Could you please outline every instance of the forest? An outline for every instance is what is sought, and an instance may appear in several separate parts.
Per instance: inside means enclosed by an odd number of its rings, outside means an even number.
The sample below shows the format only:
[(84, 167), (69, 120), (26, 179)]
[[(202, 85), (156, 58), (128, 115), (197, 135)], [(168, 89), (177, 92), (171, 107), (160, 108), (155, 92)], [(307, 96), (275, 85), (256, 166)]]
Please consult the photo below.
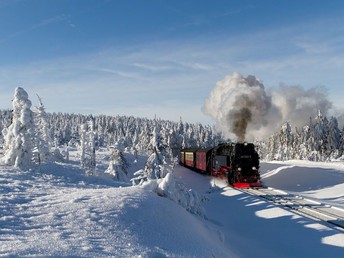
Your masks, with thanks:
[[(80, 152), (80, 164), (85, 170), (87, 175), (94, 175), (96, 166), (96, 153), (100, 148), (109, 150), (109, 167), (105, 172), (111, 174), (119, 181), (127, 181), (131, 179), (133, 183), (143, 181), (149, 178), (161, 178), (165, 176), (176, 161), (180, 149), (194, 146), (205, 147), (216, 145), (222, 141), (221, 134), (215, 133), (214, 127), (184, 122), (175, 122), (158, 119), (137, 118), (129, 116), (109, 116), (101, 115), (97, 116), (77, 114), (55, 113), (47, 113), (41, 99), (39, 98), (39, 106), (34, 108), (25, 89), (18, 87), (15, 91), (12, 110), (0, 110), (1, 144), (3, 148), (2, 162), (6, 165), (24, 168), (34, 166), (53, 160), (61, 161), (68, 160), (69, 150), (76, 149)], [(127, 169), (129, 165), (126, 160), (125, 154), (148, 156), (145, 168), (136, 173), (136, 178), (128, 178)]]
[[(222, 133), (216, 131), (216, 126), (189, 123), (184, 121), (174, 122), (157, 118), (151, 119), (117, 115), (113, 116), (58, 113), (48, 113), (39, 96), (39, 107), (33, 107), (26, 91), (18, 86), (15, 92), (12, 110), (0, 110), (0, 119), (1, 143), (3, 147), (3, 162), (7, 165), (13, 165), (18, 167), (36, 165), (49, 161), (52, 157), (58, 160), (68, 159), (68, 151), (74, 148), (80, 151), (80, 165), (85, 168), (87, 174), (91, 175), (95, 173), (95, 156), (98, 148), (107, 148), (110, 152), (110, 163), (107, 173), (113, 174), (120, 181), (130, 180), (127, 176), (126, 170), (128, 166), (124, 153), (129, 153), (135, 156), (140, 155), (147, 156), (146, 166), (137, 176), (138, 181), (148, 178), (159, 178), (164, 177), (166, 167), (177, 159), (180, 149), (191, 147), (210, 147), (230, 140), (224, 138)], [(293, 128), (291, 120), (282, 124), (279, 131), (264, 140), (256, 139), (255, 144), (262, 160), (286, 160), (295, 159), (317, 161), (330, 161), (336, 159), (342, 159), (344, 150), (344, 133), (339, 128), (337, 119), (333, 117), (328, 118), (319, 111), (317, 116), (312, 118), (301, 128)]]

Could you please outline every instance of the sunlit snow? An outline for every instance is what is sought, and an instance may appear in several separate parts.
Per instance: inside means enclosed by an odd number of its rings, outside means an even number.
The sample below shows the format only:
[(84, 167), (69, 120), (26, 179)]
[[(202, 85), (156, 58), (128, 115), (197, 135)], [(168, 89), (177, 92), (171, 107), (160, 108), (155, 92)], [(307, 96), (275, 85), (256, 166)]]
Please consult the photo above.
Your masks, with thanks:
[[(343, 232), (294, 213), (269, 202), (228, 187), (224, 181), (199, 174), (177, 165), (174, 170), (173, 177), (155, 183), (161, 187), (157, 193), (152, 185), (142, 187), (113, 181), (109, 175), (87, 177), (77, 161), (78, 152), (71, 152), (70, 162), (46, 165), (27, 171), (1, 165), (0, 172), (1, 201), (0, 206), (0, 255), (4, 256), (103, 257), (325, 257), (342, 257), (344, 249), (344, 236)], [(288, 192), (305, 196), (323, 203), (333, 203), (343, 208), (343, 176), (344, 170), (342, 164), (315, 163), (289, 161), (281, 163), (262, 163), (261, 170), (264, 184)], [(203, 197), (203, 215), (190, 212), (185, 205), (180, 205), (177, 190), (193, 189), (194, 195)], [(98, 169), (107, 169), (108, 163), (105, 153), (97, 154)], [(145, 161), (143, 156), (131, 169), (142, 167)], [(310, 178), (313, 173), (317, 180)]]

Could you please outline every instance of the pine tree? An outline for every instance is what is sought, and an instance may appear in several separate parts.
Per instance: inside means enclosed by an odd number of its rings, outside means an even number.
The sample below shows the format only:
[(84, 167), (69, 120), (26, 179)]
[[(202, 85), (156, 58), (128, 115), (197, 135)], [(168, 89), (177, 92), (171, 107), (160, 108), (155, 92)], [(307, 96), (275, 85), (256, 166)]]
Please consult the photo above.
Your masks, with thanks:
[(169, 148), (170, 153), (169, 153), (171, 157), (178, 157), (179, 153), (180, 155), (181, 144), (181, 140), (182, 140), (178, 132), (171, 130), (168, 135), (167, 146), (168, 144)]
[(278, 160), (288, 160), (291, 158), (292, 148), (293, 138), (293, 134), (289, 122), (287, 122), (283, 124), (280, 130), (279, 136), (279, 140), (280, 144), (279, 147)]
[(27, 92), (21, 87), (16, 87), (14, 97), (12, 104), (13, 104), (13, 118), (12, 123), (7, 129), (3, 130), (4, 138), (4, 163), (8, 165), (13, 165), (16, 167), (30, 167), (32, 164), (32, 154), (33, 148), (32, 139), (34, 136), (34, 128), (33, 113), (31, 110), (31, 101), (29, 100)]
[(328, 143), (327, 143), (329, 131), (328, 130), (328, 121), (326, 117), (325, 118), (319, 109), (317, 116), (315, 120), (314, 128), (313, 132), (314, 142), (315, 151), (317, 152), (316, 160), (319, 161), (324, 160), (326, 155), (327, 155), (327, 151)]
[(152, 137), (151, 139), (149, 148), (151, 152), (146, 163), (145, 168), (145, 172), (148, 178), (151, 179), (163, 178), (168, 172), (166, 169), (168, 165), (170, 162), (170, 157), (167, 150), (166, 146), (163, 142), (163, 138), (159, 132), (159, 125), (156, 125), (153, 130)]
[(36, 127), (35, 142), (35, 154), (36, 163), (41, 164), (39, 163), (44, 162), (48, 161), (51, 155), (50, 150), (50, 144), (51, 140), (49, 134), (47, 113), (45, 112), (45, 108), (42, 102), (42, 99), (37, 95), (39, 101), (39, 105), (36, 109), (35, 116), (34, 115)]
[(105, 173), (111, 174), (113, 176), (116, 181), (128, 182), (128, 172), (129, 164), (120, 150), (116, 148), (112, 148), (112, 151), (110, 155), (110, 163)]
[(85, 167), (85, 154), (87, 142), (86, 136), (87, 130), (87, 126), (86, 124), (82, 124), (80, 128), (80, 143), (79, 147), (80, 153), (80, 165), (83, 167)]
[(340, 159), (344, 159), (344, 126), (343, 129), (341, 131), (341, 136), (340, 140), (339, 149), (338, 147), (339, 151), (338, 156), (342, 158)]
[(83, 124), (81, 127), (81, 132), (80, 147), (81, 155), (80, 159), (81, 165), (84, 169), (85, 167), (86, 174), (90, 176), (95, 175), (96, 161), (95, 140), (94, 125), (94, 121), (91, 117), (91, 121), (90, 119), (87, 126), (87, 124)]
[(328, 146), (327, 145), (328, 154), (328, 158), (337, 158), (339, 154), (340, 141), (341, 137), (341, 133), (339, 128), (338, 127), (338, 122), (336, 118), (335, 117), (331, 117), (329, 122), (328, 125), (328, 129), (329, 133), (327, 138), (327, 142)]

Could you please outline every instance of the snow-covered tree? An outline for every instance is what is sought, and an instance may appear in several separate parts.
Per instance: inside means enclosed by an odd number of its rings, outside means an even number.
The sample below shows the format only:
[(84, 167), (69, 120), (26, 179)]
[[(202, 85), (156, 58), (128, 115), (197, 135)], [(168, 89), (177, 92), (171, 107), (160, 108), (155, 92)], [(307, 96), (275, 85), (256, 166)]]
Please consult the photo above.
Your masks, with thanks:
[(88, 121), (88, 126), (87, 124), (83, 124), (81, 128), (82, 132), (81, 131), (80, 146), (81, 155), (80, 158), (81, 166), (86, 169), (86, 174), (91, 176), (95, 174), (96, 162), (95, 140), (94, 125), (94, 120), (92, 119)]
[(157, 125), (153, 130), (149, 148), (150, 150), (150, 154), (147, 160), (144, 171), (148, 179), (152, 179), (163, 178), (167, 173), (166, 166), (169, 162), (170, 157), (166, 149), (166, 147), (163, 143), (163, 140), (161, 135), (159, 132), (159, 128)]
[(279, 137), (279, 145), (278, 160), (289, 160), (291, 157), (292, 151), (293, 135), (290, 124), (291, 123), (287, 122), (283, 124), (280, 130)]
[(339, 150), (341, 137), (341, 133), (339, 128), (338, 127), (338, 122), (336, 118), (335, 117), (331, 117), (329, 122), (328, 125), (328, 129), (327, 146), (328, 144), (327, 148), (328, 154), (327, 153), (328, 158), (337, 158), (339, 154)]
[(112, 150), (110, 156), (110, 163), (105, 173), (110, 174), (113, 176), (116, 181), (128, 182), (128, 172), (129, 164), (120, 150), (116, 148), (112, 148)]
[(341, 131), (341, 135), (340, 142), (338, 149), (338, 157), (342, 159), (344, 159), (344, 127)]
[(319, 109), (317, 117), (316, 115), (314, 126), (310, 129), (312, 130), (312, 135), (314, 139), (314, 149), (317, 153), (315, 159), (317, 161), (325, 160), (326, 158), (328, 143), (327, 143), (329, 131), (328, 130), (328, 121), (326, 117), (322, 114), (320, 110)]
[(86, 134), (87, 132), (87, 126), (86, 124), (82, 124), (80, 128), (80, 143), (79, 147), (80, 155), (80, 164), (83, 168), (85, 165), (85, 154), (87, 142)]
[(3, 130), (4, 138), (4, 163), (8, 165), (13, 165), (17, 167), (28, 167), (32, 165), (32, 154), (33, 148), (32, 139), (34, 136), (34, 128), (33, 113), (31, 110), (31, 101), (29, 100), (27, 92), (21, 87), (16, 87), (14, 97), (12, 104), (13, 104), (13, 113), (12, 124), (7, 128)]
[(167, 143), (169, 147), (170, 153), (169, 153), (171, 157), (178, 157), (180, 153), (180, 151), (182, 147), (182, 138), (177, 131), (171, 130), (170, 131), (168, 135), (168, 139)]
[(48, 122), (48, 117), (46, 111), (45, 113), (45, 108), (42, 102), (42, 100), (37, 94), (39, 102), (39, 105), (40, 106), (36, 107), (36, 111), (34, 114), (34, 118), (36, 126), (36, 130), (34, 142), (35, 148), (35, 158), (36, 163), (41, 164), (39, 163), (44, 162), (48, 161), (51, 155), (50, 150), (50, 143), (51, 141), (49, 133)]

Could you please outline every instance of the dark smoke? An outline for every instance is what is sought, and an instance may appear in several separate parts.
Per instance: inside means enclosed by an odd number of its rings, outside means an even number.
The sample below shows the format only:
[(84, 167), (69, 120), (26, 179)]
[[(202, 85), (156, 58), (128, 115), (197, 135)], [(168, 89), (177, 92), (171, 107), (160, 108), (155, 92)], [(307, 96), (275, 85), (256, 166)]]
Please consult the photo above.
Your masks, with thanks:
[(237, 136), (239, 141), (241, 142), (245, 141), (246, 130), (248, 124), (251, 120), (252, 115), (249, 109), (247, 108), (242, 108), (239, 110), (233, 110), (229, 111), (228, 116), (228, 121), (232, 121), (233, 122), (229, 123), (230, 127), (230, 131), (232, 132)]

